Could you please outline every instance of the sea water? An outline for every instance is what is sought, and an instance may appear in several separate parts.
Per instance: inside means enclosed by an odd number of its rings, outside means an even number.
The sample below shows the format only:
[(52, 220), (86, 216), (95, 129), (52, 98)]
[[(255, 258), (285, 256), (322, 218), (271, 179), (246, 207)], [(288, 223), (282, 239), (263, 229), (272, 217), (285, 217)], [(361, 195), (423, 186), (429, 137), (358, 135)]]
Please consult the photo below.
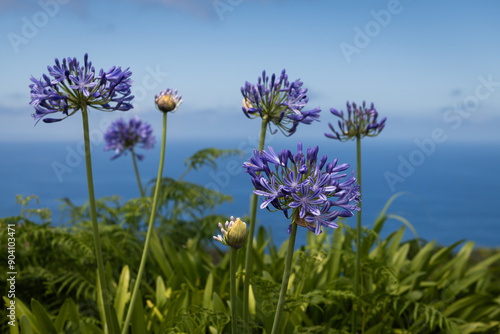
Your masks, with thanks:
[[(370, 227), (388, 200), (396, 193), (402, 193), (388, 209), (389, 213), (404, 217), (415, 227), (418, 237), (447, 245), (462, 239), (475, 241), (477, 246), (500, 247), (500, 160), (496, 144), (455, 143), (447, 142), (426, 149), (418, 146), (413, 142), (392, 142), (367, 137), (362, 143), (362, 226)], [(39, 204), (31, 203), (30, 208), (47, 207), (53, 211), (52, 221), (55, 226), (64, 223), (59, 207), (63, 198), (68, 198), (77, 205), (83, 204), (88, 198), (83, 144), (79, 142), (40, 143), (2, 143), (0, 150), (2, 158), (0, 165), (1, 184), (0, 197), (0, 217), (19, 215), (20, 207), (15, 201), (15, 195), (37, 195), (40, 200)], [(186, 169), (185, 160), (198, 150), (209, 147), (242, 149), (243, 154), (217, 160), (218, 165), (215, 170), (209, 167), (190, 171), (183, 180), (197, 183), (232, 196), (234, 201), (222, 205), (207, 214), (217, 213), (229, 216), (249, 216), (250, 197), (253, 189), (249, 177), (239, 166), (251, 156), (255, 143), (254, 139), (239, 141), (196, 140), (190, 141), (167, 140), (164, 176), (178, 178)], [(111, 160), (114, 152), (104, 152), (104, 142), (93, 142), (92, 161), (96, 198), (118, 195), (124, 200), (140, 196), (130, 154)], [(319, 156), (328, 155), (330, 163), (334, 158), (339, 158), (339, 163), (350, 163), (353, 171), (356, 165), (356, 155), (354, 142), (342, 143), (322, 138), (319, 143)], [(258, 224), (270, 230), (278, 245), (288, 237), (286, 233), (289, 222), (282, 213), (258, 209)], [(153, 150), (142, 152), (146, 157), (137, 163), (144, 185), (157, 176), (160, 147), (158, 143)], [(276, 152), (285, 148), (295, 152), (298, 138), (271, 138), (267, 140)], [(402, 222), (390, 218), (382, 231), (385, 236), (401, 227)], [(307, 230), (299, 229), (297, 244), (304, 244)], [(351, 217), (346, 222), (351, 226), (356, 226), (356, 217)], [(407, 228), (404, 239), (410, 239), (415, 237)], [(317, 144), (312, 141), (304, 140), (304, 148)], [(214, 221), (214, 233), (218, 223)]]

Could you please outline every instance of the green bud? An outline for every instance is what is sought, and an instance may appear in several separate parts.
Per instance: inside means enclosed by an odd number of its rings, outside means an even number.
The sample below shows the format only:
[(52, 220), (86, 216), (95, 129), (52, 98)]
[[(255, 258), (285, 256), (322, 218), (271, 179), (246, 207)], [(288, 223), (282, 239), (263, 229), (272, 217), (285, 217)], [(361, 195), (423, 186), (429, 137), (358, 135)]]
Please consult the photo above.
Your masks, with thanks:
[(222, 225), (222, 223), (219, 223), (219, 228), (221, 231), (222, 235), (214, 236), (213, 238), (218, 241), (227, 246), (237, 249), (241, 248), (246, 240), (248, 233), (248, 231), (245, 223), (238, 218), (235, 220), (233, 216), (231, 216), (230, 221), (226, 221), (225, 225)]
[(235, 222), (232, 226), (228, 231), (226, 237), (226, 241), (228, 245), (236, 249), (238, 249), (242, 247), (247, 238), (248, 234), (248, 230), (245, 223), (239, 218), (237, 218)]

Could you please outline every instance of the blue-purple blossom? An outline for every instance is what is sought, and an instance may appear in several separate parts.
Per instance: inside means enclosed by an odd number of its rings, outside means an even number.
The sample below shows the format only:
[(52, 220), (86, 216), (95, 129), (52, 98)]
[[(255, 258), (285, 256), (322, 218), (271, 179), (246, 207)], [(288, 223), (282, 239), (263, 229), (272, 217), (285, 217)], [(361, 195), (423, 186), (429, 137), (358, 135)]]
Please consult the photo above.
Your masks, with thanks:
[(119, 119), (112, 123), (104, 135), (104, 139), (106, 143), (105, 150), (107, 151), (112, 150), (116, 153), (111, 159), (115, 159), (128, 151), (134, 152), (139, 160), (142, 160), (144, 156), (135, 152), (135, 148), (139, 147), (148, 150), (154, 147), (155, 138), (152, 134), (153, 130), (150, 124), (143, 122), (136, 116), (127, 122), (122, 118)]
[(347, 118), (344, 117), (345, 115), (343, 111), (339, 111), (333, 108), (330, 109), (332, 114), (340, 118), (338, 122), (338, 129), (337, 131), (331, 123), (328, 123), (332, 133), (325, 133), (326, 137), (342, 141), (346, 141), (357, 137), (361, 138), (365, 136), (374, 137), (378, 135), (383, 129), (385, 127), (386, 119), (385, 117), (378, 122), (378, 113), (375, 108), (373, 102), (368, 109), (364, 100), (360, 107), (354, 103), (351, 104), (347, 101)]
[(308, 100), (307, 93), (307, 89), (302, 87), (303, 83), (299, 79), (291, 83), (288, 80), (285, 69), (278, 78), (275, 73), (269, 78), (264, 70), (256, 85), (245, 82), (245, 86), (241, 88), (243, 99), (243, 105), (242, 110), (248, 118), (255, 118), (259, 117), (273, 123), (281, 131), (289, 136), (295, 133), (297, 126), (301, 123), (306, 124), (310, 124), (315, 120), (319, 120), (320, 107), (308, 111), (302, 110), (306, 107)]
[(305, 155), (302, 150), (302, 145), (299, 141), (296, 155), (289, 150), (282, 150), (277, 155), (271, 147), (261, 152), (254, 150), (254, 156), (244, 163), (243, 167), (250, 176), (255, 189), (253, 193), (264, 198), (260, 207), (270, 209), (271, 205), (277, 210), (281, 210), (288, 219), (288, 210), (292, 209), (292, 217), (295, 223), (306, 228), (320, 235), (322, 226), (333, 228), (339, 227), (335, 221), (337, 217), (353, 217), (353, 211), (359, 211), (358, 204), (360, 200), (360, 189), (353, 172), (348, 178), (346, 173), (341, 173), (349, 168), (349, 164), (337, 164), (337, 158), (331, 163), (327, 163), (328, 159), (326, 155), (318, 159), (319, 147), (308, 148)]
[[(117, 110), (126, 111), (132, 108), (131, 102), (133, 98), (130, 87), (132, 82), (130, 78), (132, 73), (128, 68), (123, 70), (119, 67), (113, 67), (107, 71), (101, 69), (97, 75), (95, 69), (88, 60), (89, 55), (85, 54), (82, 67), (76, 58), (64, 58), (61, 63), (56, 57), (54, 66), (48, 66), (48, 72), (52, 79), (44, 73), (40, 79), (31, 77), (31, 104), (35, 109), (33, 116), (38, 123), (42, 118), (45, 123), (58, 122), (75, 113), (82, 108), (91, 107), (104, 111), (110, 111)], [(44, 118), (55, 113), (63, 113), (62, 118)]]

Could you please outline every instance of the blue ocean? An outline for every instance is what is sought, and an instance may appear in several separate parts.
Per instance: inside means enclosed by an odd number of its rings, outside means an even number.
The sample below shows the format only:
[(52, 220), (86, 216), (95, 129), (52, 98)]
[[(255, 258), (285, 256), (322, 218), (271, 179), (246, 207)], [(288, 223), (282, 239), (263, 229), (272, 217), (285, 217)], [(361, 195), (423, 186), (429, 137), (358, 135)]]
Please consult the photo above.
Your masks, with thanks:
[[(419, 237), (429, 241), (436, 240), (439, 244), (448, 245), (463, 239), (474, 241), (477, 246), (500, 247), (500, 158), (497, 145), (448, 142), (438, 143), (393, 142), (369, 138), (362, 141), (362, 225), (370, 227), (388, 200), (396, 193), (402, 193), (391, 205), (388, 212), (405, 218), (414, 226)], [(47, 207), (53, 211), (52, 221), (54, 225), (64, 224), (60, 209), (61, 198), (68, 198), (76, 204), (83, 204), (88, 198), (82, 141), (59, 143), (3, 143), (0, 149), (2, 158), (0, 166), (1, 183), (0, 198), (0, 217), (18, 215), (21, 207), (14, 202), (17, 194), (28, 196), (33, 194), (39, 197), (39, 204), (32, 202), (30, 208)], [(183, 180), (197, 183), (233, 196), (233, 201), (216, 208), (215, 213), (238, 216), (248, 215), (252, 185), (247, 174), (242, 173), (241, 164), (250, 157), (256, 144), (256, 138), (229, 140), (180, 141), (168, 138), (164, 174), (177, 179), (185, 170), (184, 160), (200, 149), (209, 147), (224, 148), (239, 148), (245, 152), (241, 155), (218, 160), (217, 170), (206, 167), (198, 171), (190, 171)], [(92, 146), (92, 159), (96, 198), (118, 195), (124, 200), (140, 196), (130, 155), (125, 155), (115, 160), (109, 160), (113, 153), (103, 151), (104, 143), (97, 141)], [(328, 155), (330, 161), (337, 157), (340, 163), (350, 163), (352, 169), (356, 163), (354, 142), (344, 143), (324, 139), (319, 143), (303, 140), (304, 147), (320, 144), (319, 156)], [(282, 213), (258, 209), (258, 224), (271, 230), (275, 242), (279, 244), (287, 238), (286, 232), (289, 223)], [(144, 152), (146, 158), (138, 163), (143, 184), (156, 177), (159, 158), (159, 144), (153, 150)], [(277, 151), (286, 148), (295, 151), (298, 138), (279, 138), (275, 135), (266, 142)], [(383, 234), (387, 235), (401, 227), (402, 222), (391, 218), (385, 225)], [(297, 241), (299, 245), (305, 242), (307, 231), (301, 228)], [(405, 239), (415, 238), (408, 228), (405, 233)], [(350, 218), (347, 223), (356, 226), (355, 218)]]

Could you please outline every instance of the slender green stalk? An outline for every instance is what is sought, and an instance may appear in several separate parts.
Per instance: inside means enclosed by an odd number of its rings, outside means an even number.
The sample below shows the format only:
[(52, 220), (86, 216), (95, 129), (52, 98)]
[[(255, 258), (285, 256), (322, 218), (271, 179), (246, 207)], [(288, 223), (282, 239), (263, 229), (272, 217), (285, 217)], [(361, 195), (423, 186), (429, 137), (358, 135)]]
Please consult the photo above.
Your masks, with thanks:
[(160, 161), (156, 185), (154, 195), (151, 214), (150, 215), (149, 223), (142, 256), (137, 276), (126, 317), (122, 329), (122, 334), (128, 333), (128, 328), (139, 291), (142, 278), (144, 273), (148, 250), (151, 237), (154, 227), (154, 223), (160, 186), (161, 182), (164, 162), (166, 141), (167, 117), (167, 113), (163, 111), (163, 136), (162, 141)]
[(108, 290), (108, 286), (106, 281), (102, 251), (97, 218), (93, 181), (91, 157), (90, 146), (89, 129), (87, 109), (86, 105), (82, 105), (81, 107), (83, 123), (85, 151), (86, 168), (89, 199), (90, 210), (93, 232), (96, 256), (98, 268), (98, 277), (101, 288), (101, 296), (103, 303), (105, 319), (103, 319), (104, 324), (104, 328), (108, 327), (108, 333), (114, 334), (115, 330), (111, 316), (111, 298)]
[[(359, 297), (360, 289), (360, 270), (361, 266), (360, 261), (361, 254), (360, 250), (361, 242), (361, 200), (358, 205), (360, 209), (357, 213), (356, 245), (355, 264), (355, 270), (354, 283), (355, 293), (356, 297)], [(357, 161), (357, 181), (360, 188), (360, 194), (361, 192), (361, 139), (359, 133), (356, 137)], [(352, 324), (352, 333), (356, 332), (358, 316), (357, 317), (358, 311), (354, 309), (352, 315), (353, 319)]]
[[(243, 306), (243, 319), (245, 323), (245, 327), (248, 332), (249, 330), (248, 324), (249, 316), (249, 294), (250, 278), (252, 271), (251, 263), (252, 257), (253, 240), (255, 231), (255, 226), (257, 207), (258, 196), (253, 193), (251, 200), (250, 213), (249, 232), (247, 241), (245, 265), (245, 278), (244, 283)], [(259, 149), (260, 153), (262, 151), (265, 143), (265, 139), (267, 128), (269, 122), (269, 118), (262, 118), (261, 133), (260, 131)]]
[(140, 190), (141, 198), (145, 199), (145, 195), (140, 178), (137, 165), (135, 152), (134, 152), (133, 148), (131, 148), (131, 152), (134, 168), (138, 184), (139, 190)]
[(181, 174), (177, 180), (177, 181), (181, 181), (184, 176), (188, 174), (188, 172), (193, 168), (190, 166), (182, 173), (184, 174)]
[(238, 334), (237, 327), (237, 307), (236, 303), (237, 299), (236, 294), (236, 259), (237, 249), (229, 246), (230, 250), (230, 288), (231, 310), (231, 324), (232, 334)]
[(288, 287), (292, 264), (293, 257), (294, 247), (296, 236), (297, 228), (297, 224), (293, 220), (291, 229), (285, 262), (285, 266), (283, 276), (281, 288), (276, 311), (272, 329), (271, 334), (278, 334), (281, 323), (281, 320), (285, 302), (286, 294)]

